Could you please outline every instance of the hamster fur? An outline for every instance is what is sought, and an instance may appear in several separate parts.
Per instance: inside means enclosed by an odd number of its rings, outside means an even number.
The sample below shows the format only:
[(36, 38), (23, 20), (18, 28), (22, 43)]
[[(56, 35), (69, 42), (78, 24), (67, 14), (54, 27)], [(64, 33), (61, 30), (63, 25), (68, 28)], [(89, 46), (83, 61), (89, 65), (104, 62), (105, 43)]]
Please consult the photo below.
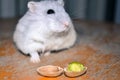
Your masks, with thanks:
[(28, 2), (28, 8), (29, 8), (25, 15), (20, 19), (17, 25), (13, 35), (13, 39), (18, 49), (22, 51), (25, 54), (30, 54), (31, 58), (30, 57), (31, 62), (35, 63), (40, 62), (40, 58), (38, 52), (46, 53), (44, 54), (46, 55), (50, 54), (50, 51), (53, 50), (57, 50), (71, 47), (72, 46), (73, 46), (76, 40), (76, 33), (74, 29), (74, 27), (71, 20), (69, 16), (65, 11), (64, 8), (64, 4), (63, 0), (43, 0), (45, 1), (36, 2), (32, 1)]

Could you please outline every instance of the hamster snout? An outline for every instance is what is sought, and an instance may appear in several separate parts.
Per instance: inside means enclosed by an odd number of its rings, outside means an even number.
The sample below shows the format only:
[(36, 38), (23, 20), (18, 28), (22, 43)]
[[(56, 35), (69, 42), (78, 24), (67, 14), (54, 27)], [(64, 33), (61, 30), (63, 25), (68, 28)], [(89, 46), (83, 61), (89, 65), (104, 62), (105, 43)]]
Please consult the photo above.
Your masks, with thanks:
[(69, 23), (67, 22), (62, 23), (65, 25), (63, 26), (67, 28), (69, 25)]

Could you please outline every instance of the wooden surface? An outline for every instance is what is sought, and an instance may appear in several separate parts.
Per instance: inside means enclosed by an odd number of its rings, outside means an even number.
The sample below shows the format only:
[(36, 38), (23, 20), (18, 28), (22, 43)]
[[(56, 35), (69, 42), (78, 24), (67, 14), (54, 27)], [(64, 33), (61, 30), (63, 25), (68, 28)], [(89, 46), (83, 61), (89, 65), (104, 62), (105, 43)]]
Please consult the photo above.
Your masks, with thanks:
[[(70, 49), (59, 52), (54, 53), (49, 56), (41, 56), (41, 62), (37, 64), (30, 63), (29, 56), (26, 56), (20, 53), (15, 47), (12, 40), (12, 35), (17, 19), (6, 19), (4, 20), (0, 20), (0, 80), (119, 80), (120, 78), (120, 25), (116, 25), (111, 23), (107, 23), (97, 22), (88, 21), (74, 20), (74, 24), (77, 32), (78, 34), (78, 38), (76, 43), (74, 47), (70, 48)], [(54, 65), (61, 66), (62, 68), (66, 67), (67, 64), (73, 61), (78, 61), (88, 67), (88, 68), (87, 72), (83, 75), (75, 78), (71, 78), (67, 77), (64, 75), (58, 76), (60, 77), (51, 78), (40, 76), (36, 71), (37, 68), (44, 65)]]

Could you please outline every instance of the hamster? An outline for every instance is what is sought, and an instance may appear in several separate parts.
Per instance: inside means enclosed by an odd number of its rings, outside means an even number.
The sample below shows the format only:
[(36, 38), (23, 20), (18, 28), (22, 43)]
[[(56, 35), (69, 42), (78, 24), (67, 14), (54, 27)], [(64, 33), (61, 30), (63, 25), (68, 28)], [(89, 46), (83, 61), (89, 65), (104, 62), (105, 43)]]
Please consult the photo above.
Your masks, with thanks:
[(25, 54), (29, 54), (30, 56), (30, 61), (34, 63), (36, 63), (40, 62), (40, 57), (38, 53), (39, 52), (46, 54), (44, 55), (49, 55), (52, 50), (58, 50), (66, 48), (69, 48), (74, 45), (74, 44), (76, 40), (76, 32), (72, 23), (72, 21), (69, 16), (66, 12), (64, 8), (64, 1), (62, 0), (46, 0), (38, 2), (32, 1), (28, 2), (28, 10), (25, 14), (18, 22), (16, 26), (16, 28), (13, 35), (13, 40), (15, 43), (18, 49), (22, 51)]

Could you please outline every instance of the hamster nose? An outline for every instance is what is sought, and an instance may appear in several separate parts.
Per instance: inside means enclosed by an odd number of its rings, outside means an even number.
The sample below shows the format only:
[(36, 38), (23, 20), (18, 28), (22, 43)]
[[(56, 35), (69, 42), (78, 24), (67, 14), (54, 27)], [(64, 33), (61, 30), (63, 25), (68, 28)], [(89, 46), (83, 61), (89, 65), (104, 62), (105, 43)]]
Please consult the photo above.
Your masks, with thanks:
[(67, 27), (69, 26), (69, 23), (68, 22), (64, 22), (64, 26)]

